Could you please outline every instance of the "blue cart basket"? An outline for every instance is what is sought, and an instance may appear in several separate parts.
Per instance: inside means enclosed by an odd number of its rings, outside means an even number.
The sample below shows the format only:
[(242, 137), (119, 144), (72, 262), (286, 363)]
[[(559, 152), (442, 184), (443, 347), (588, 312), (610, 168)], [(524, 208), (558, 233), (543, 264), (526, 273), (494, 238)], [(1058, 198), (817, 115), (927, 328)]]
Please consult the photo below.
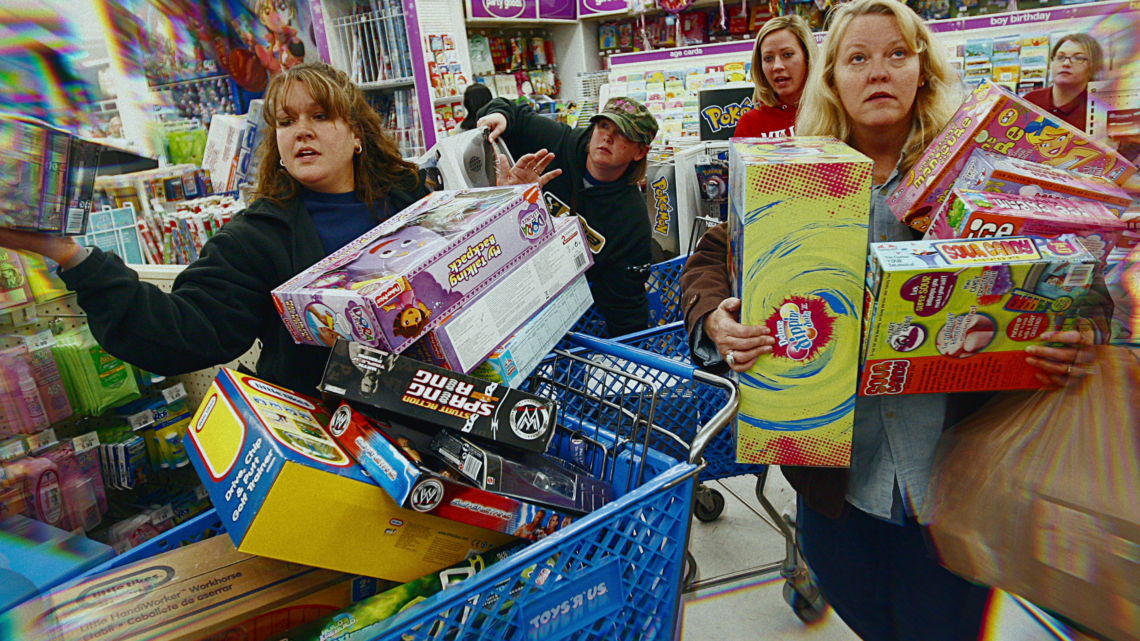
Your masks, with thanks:
[[(649, 326), (653, 327), (672, 323), (682, 318), (680, 276), (689, 255), (685, 255), (651, 266), (649, 277), (646, 284), (649, 314)], [(570, 332), (605, 338), (609, 337), (606, 330), (605, 319), (594, 304), (584, 313), (572, 328)], [(564, 341), (559, 347), (567, 350), (572, 346)]]

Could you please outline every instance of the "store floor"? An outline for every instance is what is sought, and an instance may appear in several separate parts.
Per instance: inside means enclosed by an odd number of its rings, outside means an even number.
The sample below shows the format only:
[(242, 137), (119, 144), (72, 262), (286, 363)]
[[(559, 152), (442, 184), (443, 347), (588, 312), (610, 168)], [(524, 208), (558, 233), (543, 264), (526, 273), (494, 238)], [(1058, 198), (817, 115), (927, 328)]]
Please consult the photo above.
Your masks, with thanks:
[[(705, 589), (686, 596), (682, 641), (746, 641), (769, 640), (857, 641), (858, 637), (829, 609), (823, 619), (810, 625), (802, 623), (782, 598), (783, 581), (776, 572)], [(785, 553), (783, 538), (761, 513), (755, 494), (756, 477), (750, 475), (712, 482), (710, 486), (721, 492), (726, 500), (725, 511), (718, 520), (708, 523), (693, 521), (691, 551), (700, 569), (700, 579), (704, 580), (781, 561)], [(991, 601), (984, 641), (1049, 641), (1086, 638), (1061, 631), (1053, 633), (1029, 611), (1010, 596), (1000, 593)], [(777, 474), (771, 478), (767, 494), (778, 510), (791, 509), (795, 496), (782, 477)]]

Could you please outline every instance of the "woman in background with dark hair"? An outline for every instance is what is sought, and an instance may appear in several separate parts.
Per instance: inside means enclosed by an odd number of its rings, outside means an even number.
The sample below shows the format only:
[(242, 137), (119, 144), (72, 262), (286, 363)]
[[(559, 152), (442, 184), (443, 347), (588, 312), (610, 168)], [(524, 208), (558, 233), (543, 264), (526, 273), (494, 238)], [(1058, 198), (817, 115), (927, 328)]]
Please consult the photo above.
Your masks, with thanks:
[(460, 124), (460, 130), (472, 130), (476, 125), (478, 111), (484, 106), (492, 100), (492, 95), (490, 90), (485, 84), (477, 83), (467, 87), (464, 94), (464, 100), (465, 118)]
[(1101, 70), (1103, 62), (1102, 50), (1098, 42), (1088, 34), (1070, 34), (1062, 37), (1053, 48), (1051, 60), (1052, 85), (1026, 94), (1026, 100), (1082, 131), (1086, 131), (1086, 120), (1088, 99), (1087, 86), (1090, 81), (1095, 80)]

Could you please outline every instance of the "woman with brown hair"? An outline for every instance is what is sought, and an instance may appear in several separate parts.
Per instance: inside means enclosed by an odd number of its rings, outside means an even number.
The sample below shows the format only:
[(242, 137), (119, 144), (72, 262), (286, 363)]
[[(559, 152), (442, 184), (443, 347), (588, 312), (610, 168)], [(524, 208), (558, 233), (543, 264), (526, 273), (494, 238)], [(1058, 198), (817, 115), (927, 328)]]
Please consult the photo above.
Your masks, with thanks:
[(1099, 43), (1091, 36), (1079, 33), (1066, 35), (1059, 39), (1052, 49), (1051, 60), (1052, 85), (1026, 94), (1025, 99), (1082, 131), (1086, 131), (1088, 98), (1087, 85), (1098, 76), (1103, 64), (1102, 50)]

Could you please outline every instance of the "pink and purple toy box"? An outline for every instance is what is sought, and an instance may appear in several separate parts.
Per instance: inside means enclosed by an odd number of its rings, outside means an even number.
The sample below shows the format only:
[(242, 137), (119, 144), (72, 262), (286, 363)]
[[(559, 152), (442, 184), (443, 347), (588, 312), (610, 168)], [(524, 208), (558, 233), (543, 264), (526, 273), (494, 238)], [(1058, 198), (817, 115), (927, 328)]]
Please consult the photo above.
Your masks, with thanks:
[(554, 235), (554, 228), (537, 185), (435, 192), (322, 260), (273, 291), (275, 306), (297, 343), (332, 346), (338, 337), (400, 353), (536, 252)]
[(1127, 225), (1101, 204), (1091, 202), (954, 189), (927, 232), (924, 240), (975, 239), (1015, 236), (1031, 236), (1053, 239), (1065, 234), (1073, 234), (1095, 258), (1102, 262), (1115, 246)]
[(926, 231), (937, 208), (945, 200), (953, 183), (962, 172), (971, 153), (978, 149), (1103, 178), (1122, 186), (1138, 169), (1111, 148), (988, 80), (973, 90), (950, 122), (906, 175), (900, 185), (887, 199), (888, 205), (898, 219), (920, 231)]

